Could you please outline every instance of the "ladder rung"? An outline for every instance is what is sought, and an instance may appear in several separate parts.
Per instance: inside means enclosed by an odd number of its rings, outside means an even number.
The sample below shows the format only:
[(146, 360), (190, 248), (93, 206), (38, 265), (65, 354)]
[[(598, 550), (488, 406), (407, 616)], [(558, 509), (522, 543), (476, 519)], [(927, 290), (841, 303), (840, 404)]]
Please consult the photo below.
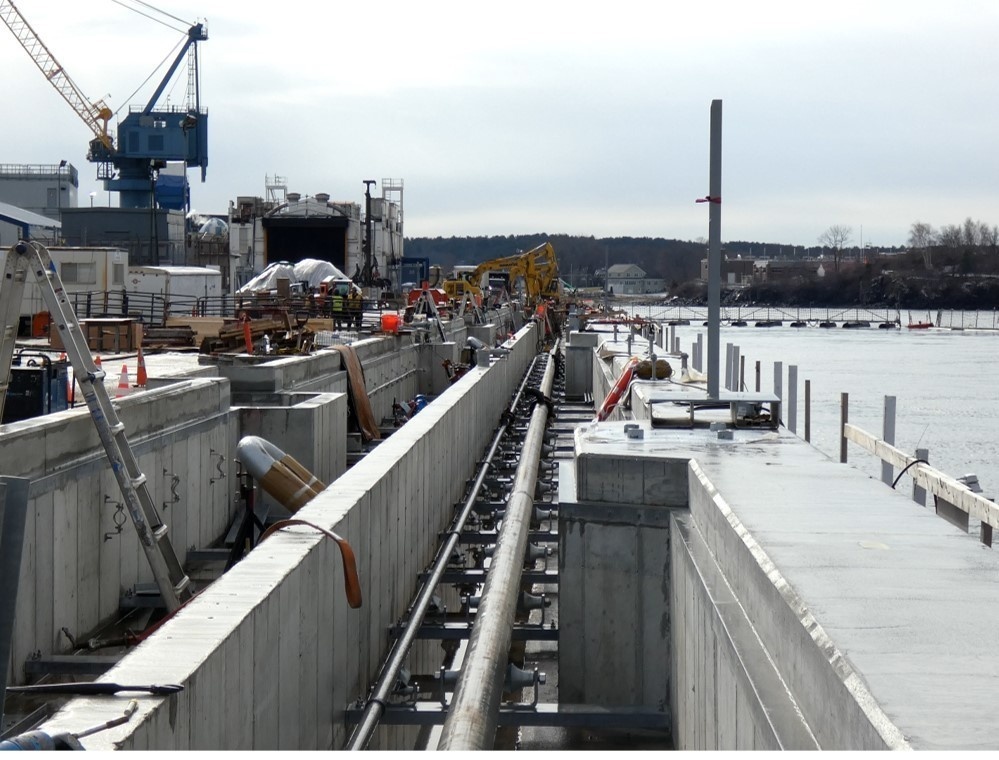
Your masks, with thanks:
[(111, 427), (111, 432), (114, 436), (121, 432), (125, 429), (124, 423), (120, 422), (120, 421)]
[(184, 575), (180, 581), (174, 586), (174, 590), (179, 596), (190, 584), (190, 579), (188, 575)]
[(131, 480), (131, 484), (133, 488), (138, 488), (147, 481), (147, 476), (143, 473), (139, 473), (141, 474)]
[(168, 526), (164, 523), (156, 527), (153, 531), (153, 537), (157, 542), (161, 540), (167, 536), (168, 530)]
[(106, 378), (106, 373), (102, 370), (99, 369), (92, 373), (88, 373), (83, 379), (89, 382), (93, 382), (102, 381)]

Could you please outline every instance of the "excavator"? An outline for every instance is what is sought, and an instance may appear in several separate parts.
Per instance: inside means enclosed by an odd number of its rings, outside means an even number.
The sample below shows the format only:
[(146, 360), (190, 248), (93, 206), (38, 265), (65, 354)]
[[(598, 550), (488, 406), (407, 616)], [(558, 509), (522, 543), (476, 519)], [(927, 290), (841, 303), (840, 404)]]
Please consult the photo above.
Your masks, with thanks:
[(483, 279), (491, 274), (503, 274), (511, 291), (518, 281), (522, 281), (526, 298), (525, 306), (531, 310), (547, 299), (563, 300), (564, 294), (559, 276), (558, 264), (554, 249), (550, 243), (546, 242), (528, 251), (487, 261), (480, 264), (471, 271), (461, 273), (451, 279), (445, 280), (442, 287), (449, 298), (456, 301), (461, 300), (467, 292), (481, 305)]

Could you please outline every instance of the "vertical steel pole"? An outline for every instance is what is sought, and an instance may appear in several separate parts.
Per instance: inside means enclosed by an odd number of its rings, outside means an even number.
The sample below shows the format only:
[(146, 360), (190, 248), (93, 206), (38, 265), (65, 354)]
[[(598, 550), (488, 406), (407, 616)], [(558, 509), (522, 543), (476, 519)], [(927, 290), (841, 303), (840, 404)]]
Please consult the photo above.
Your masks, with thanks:
[[(884, 396), (883, 439), (888, 444), (894, 445), (895, 437), (896, 397), (892, 396)], [(882, 460), (882, 481), (888, 485), (891, 485), (893, 481), (893, 466), (889, 463)]]
[(758, 359), (755, 363), (755, 390), (758, 394), (761, 390), (761, 363)]
[[(773, 388), (773, 392), (777, 396), (781, 409), (783, 406), (784, 397), (783, 388), (783, 366), (781, 362), (775, 362), (773, 368), (774, 373)], [(781, 420), (777, 420), (778, 425), (780, 424)]]
[[(912, 497), (914, 501), (922, 506), (926, 507), (926, 491), (915, 483), (914, 480), (913, 485)], [(917, 448), (915, 451), (915, 455), (916, 459), (923, 460), (928, 462), (928, 449), (924, 448)]]
[(811, 415), (810, 411), (811, 397), (811, 389), (810, 380), (806, 378), (804, 386), (804, 400), (805, 405), (804, 416), (804, 437), (806, 442), (810, 442), (811, 424)]
[(726, 343), (724, 370), (724, 388), (728, 390), (732, 390), (731, 376), (732, 378), (733, 347), (733, 343)]
[(847, 448), (848, 440), (845, 434), (845, 426), (848, 422), (848, 393), (841, 393), (841, 416), (840, 439), (840, 463), (847, 463)]
[(10, 661), (16, 602), (20, 575), (30, 479), (0, 476), (0, 506), (2, 510), (0, 517), (0, 728), (3, 724), (3, 713), (8, 665)]
[(745, 357), (741, 355), (739, 366), (739, 380), (737, 390), (742, 391), (743, 387), (745, 387)]
[(789, 365), (788, 370), (788, 398), (786, 415), (788, 428), (794, 433), (797, 434), (797, 372), (798, 368), (794, 365)]
[(709, 209), (708, 295), (708, 355), (707, 364), (708, 386), (708, 397), (714, 399), (719, 398), (720, 344), (720, 298), (721, 252), (720, 246), (721, 230), (721, 188), (722, 100), (712, 100), (710, 112), (710, 156), (708, 205)]

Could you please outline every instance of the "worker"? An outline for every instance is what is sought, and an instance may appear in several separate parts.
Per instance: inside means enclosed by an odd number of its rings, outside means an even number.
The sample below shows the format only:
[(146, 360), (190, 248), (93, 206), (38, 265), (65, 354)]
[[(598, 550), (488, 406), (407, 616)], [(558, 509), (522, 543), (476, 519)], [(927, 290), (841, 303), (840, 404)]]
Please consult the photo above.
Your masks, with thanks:
[(332, 304), (332, 313), (335, 329), (339, 329), (341, 328), (344, 315), (344, 299), (341, 290), (335, 290), (331, 300)]
[(363, 314), (362, 303), (362, 297), (360, 291), (355, 289), (351, 289), (348, 295), (347, 304), (347, 322), (349, 327), (352, 321), (355, 327), (358, 331), (361, 326)]

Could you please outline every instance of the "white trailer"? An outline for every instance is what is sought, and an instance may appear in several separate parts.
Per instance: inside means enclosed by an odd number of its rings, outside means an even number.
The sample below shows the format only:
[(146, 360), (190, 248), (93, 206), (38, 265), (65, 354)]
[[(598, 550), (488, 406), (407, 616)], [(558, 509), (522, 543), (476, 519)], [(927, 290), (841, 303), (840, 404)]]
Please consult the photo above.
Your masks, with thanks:
[[(75, 304), (83, 298), (83, 294), (91, 294), (96, 303), (104, 303), (104, 293), (119, 292), (125, 287), (125, 278), (128, 265), (128, 252), (121, 249), (105, 247), (50, 247), (49, 251), (70, 301)], [(32, 279), (25, 286), (20, 313), (21, 317), (28, 317), (48, 311), (39, 287)]]
[(209, 267), (175, 266), (135, 266), (129, 268), (125, 286), (130, 296), (129, 312), (140, 312), (151, 321), (161, 321), (165, 315), (176, 314), (191, 315), (203, 300), (217, 298), (223, 295), (221, 270)]

